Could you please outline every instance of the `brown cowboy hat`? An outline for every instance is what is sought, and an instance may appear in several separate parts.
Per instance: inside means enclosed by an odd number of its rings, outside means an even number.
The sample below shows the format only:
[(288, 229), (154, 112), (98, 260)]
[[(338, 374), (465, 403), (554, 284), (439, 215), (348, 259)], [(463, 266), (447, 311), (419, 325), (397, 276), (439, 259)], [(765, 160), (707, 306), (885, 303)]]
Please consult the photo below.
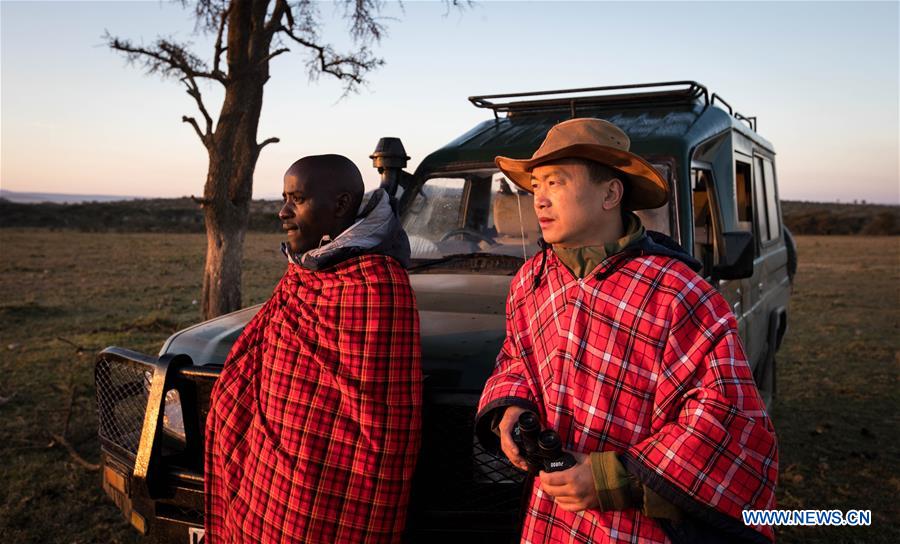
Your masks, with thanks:
[(666, 181), (652, 165), (640, 157), (628, 151), (630, 146), (630, 138), (614, 124), (601, 119), (579, 118), (561, 122), (551, 128), (540, 147), (530, 159), (515, 159), (499, 156), (495, 158), (496, 164), (510, 180), (527, 192), (531, 193), (531, 170), (538, 165), (563, 159), (578, 158), (591, 160), (610, 167), (624, 175), (622, 181), (630, 186), (623, 208), (630, 210), (658, 208), (668, 201), (668, 189)]

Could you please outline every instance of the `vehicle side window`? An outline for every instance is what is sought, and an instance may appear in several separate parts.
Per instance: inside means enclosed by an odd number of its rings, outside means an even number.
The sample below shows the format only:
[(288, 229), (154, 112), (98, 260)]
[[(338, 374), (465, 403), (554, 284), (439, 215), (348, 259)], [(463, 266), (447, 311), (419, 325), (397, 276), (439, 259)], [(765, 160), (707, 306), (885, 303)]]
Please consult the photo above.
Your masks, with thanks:
[(769, 239), (776, 239), (780, 237), (781, 231), (778, 197), (776, 187), (776, 183), (773, 165), (769, 159), (763, 158), (765, 181), (766, 206), (767, 210)]
[(711, 171), (704, 169), (695, 168), (691, 170), (694, 241), (693, 255), (703, 264), (703, 273), (708, 274), (714, 263), (714, 239), (713, 220), (708, 188), (713, 181)]
[(753, 211), (751, 181), (751, 165), (740, 161), (736, 161), (735, 166), (735, 190), (737, 209), (737, 225), (738, 229), (752, 232), (753, 228)]
[(754, 160), (755, 164), (754, 189), (756, 196), (758, 235), (760, 242), (765, 242), (770, 239), (769, 228), (769, 224), (765, 202), (764, 175), (764, 170), (762, 164), (762, 159), (756, 156)]
[(774, 171), (772, 163), (769, 159), (757, 156), (755, 160), (755, 181), (756, 200), (758, 211), (758, 224), (760, 241), (764, 243), (780, 238), (781, 227), (779, 215), (777, 195), (775, 184)]

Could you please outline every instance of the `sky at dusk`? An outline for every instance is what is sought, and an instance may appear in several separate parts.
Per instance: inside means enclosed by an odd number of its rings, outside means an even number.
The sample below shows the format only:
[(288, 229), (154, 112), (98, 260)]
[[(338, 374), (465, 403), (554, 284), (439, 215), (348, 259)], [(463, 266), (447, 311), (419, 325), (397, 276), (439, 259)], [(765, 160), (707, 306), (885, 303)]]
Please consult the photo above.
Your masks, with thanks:
[[(273, 60), (257, 141), (276, 135), (282, 142), (264, 148), (255, 173), (254, 197), (279, 195), (283, 171), (297, 158), (309, 154), (342, 153), (358, 164), (370, 188), (378, 183), (369, 157), (380, 136), (400, 136), (411, 158), (410, 171), (428, 154), (492, 115), (469, 104), (469, 95), (688, 79), (699, 81), (744, 113), (758, 117), (758, 132), (774, 144), (782, 199), (900, 203), (900, 39), (898, 2), (627, 2), (478, 2), (463, 10), (448, 9), (442, 2), (407, 2), (385, 6), (389, 34), (374, 50), (387, 64), (369, 75), (368, 87), (340, 101), (341, 83), (325, 75), (311, 82), (304, 68), (310, 56), (301, 49)], [(1, 2), (0, 7), (0, 187), (14, 191), (171, 197), (202, 193), (207, 167), (207, 153), (181, 115), (198, 115), (181, 82), (146, 75), (103, 44), (103, 31), (149, 45), (158, 35), (193, 41), (196, 54), (209, 59), (213, 37), (195, 35), (190, 11), (169, 2)], [(337, 5), (322, 2), (323, 35), (342, 50), (349, 46), (346, 24)], [(204, 88), (208, 108), (218, 112), (222, 93), (211, 85)]]

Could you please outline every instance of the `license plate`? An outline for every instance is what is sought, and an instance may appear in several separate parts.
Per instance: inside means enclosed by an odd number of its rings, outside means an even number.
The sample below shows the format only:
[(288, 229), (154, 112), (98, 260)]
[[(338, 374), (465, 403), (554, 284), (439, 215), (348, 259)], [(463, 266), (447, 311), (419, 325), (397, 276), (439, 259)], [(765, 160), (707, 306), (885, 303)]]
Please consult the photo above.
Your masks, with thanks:
[(189, 544), (203, 544), (204, 542), (205, 529), (199, 528), (189, 528)]

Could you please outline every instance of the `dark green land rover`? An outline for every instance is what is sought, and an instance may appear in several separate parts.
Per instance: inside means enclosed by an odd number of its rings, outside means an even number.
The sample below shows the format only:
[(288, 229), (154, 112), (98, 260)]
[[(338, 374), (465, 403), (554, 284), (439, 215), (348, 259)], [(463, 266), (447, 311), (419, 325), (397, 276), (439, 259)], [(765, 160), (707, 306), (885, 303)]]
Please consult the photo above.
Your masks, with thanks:
[[(732, 306), (757, 383), (768, 404), (775, 394), (775, 357), (786, 330), (792, 277), (796, 267), (796, 249), (783, 223), (777, 189), (774, 146), (757, 133), (755, 118), (742, 115), (696, 81), (674, 82), (470, 97), (471, 103), (492, 113), (491, 117), (424, 159), (413, 175), (403, 171), (408, 158), (399, 139), (383, 138), (372, 157), (387, 189), (396, 195), (414, 255), (410, 273), (420, 310), (424, 379), (424, 434), (406, 532), (410, 542), (516, 540), (525, 478), (506, 461), (484, 451), (472, 435), (476, 405), (504, 338), (504, 304), (512, 274), (538, 249), (539, 230), (530, 195), (517, 190), (494, 166), (494, 156), (530, 157), (551, 126), (574, 117), (601, 117), (621, 127), (631, 139), (632, 150), (652, 163), (669, 182), (672, 199), (662, 208), (638, 212), (647, 228), (668, 234), (703, 263), (703, 273)], [(259, 307), (254, 306), (181, 330), (170, 337), (155, 357), (111, 346), (99, 354), (95, 369), (104, 488), (136, 530), (157, 542), (201, 542), (203, 531), (203, 464), (204, 428), (211, 390), (233, 342)]]

